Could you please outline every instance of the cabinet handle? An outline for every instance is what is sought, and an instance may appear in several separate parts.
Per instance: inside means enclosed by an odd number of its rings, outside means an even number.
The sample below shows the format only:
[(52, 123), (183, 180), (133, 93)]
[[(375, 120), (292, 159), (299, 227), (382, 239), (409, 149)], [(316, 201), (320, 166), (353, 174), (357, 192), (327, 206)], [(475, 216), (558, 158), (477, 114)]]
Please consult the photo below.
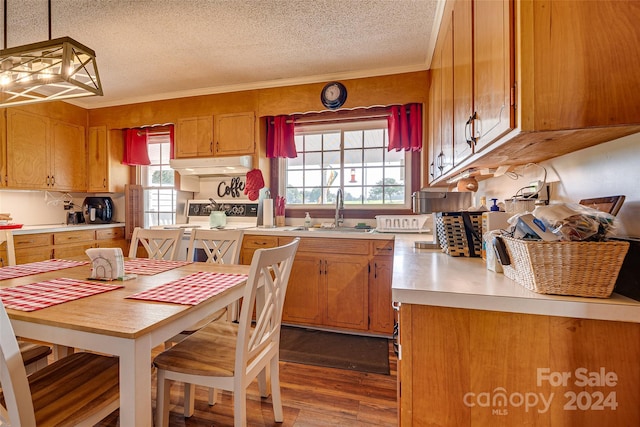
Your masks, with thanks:
[(430, 174), (432, 178), (435, 178), (435, 166), (434, 162), (431, 162), (430, 165)]
[(444, 154), (442, 151), (438, 156), (439, 162), (438, 166), (437, 166), (441, 173), (443, 173), (442, 172), (444, 168)]
[(377, 278), (377, 263), (374, 263), (374, 278), (378, 279)]
[(53, 187), (55, 184), (55, 178), (52, 174), (51, 179), (51, 186)]
[(213, 153), (213, 141), (210, 141), (210, 152)]
[[(473, 129), (472, 127), (474, 123), (477, 118), (477, 112), (474, 111), (474, 112), (469, 118), (465, 125), (465, 139), (470, 148), (472, 148), (476, 145), (477, 141), (477, 139), (473, 134)], [(467, 129), (469, 129), (469, 132), (467, 132)]]
[(256, 245), (264, 246), (267, 245), (267, 242), (262, 242), (254, 241), (253, 243)]
[(106, 178), (103, 178), (103, 188), (106, 188)]
[(328, 262), (326, 260), (324, 261), (325, 267), (324, 273), (326, 276), (327, 272), (327, 270)]
[(323, 274), (322, 267), (322, 260), (319, 260), (319, 273), (320, 275)]

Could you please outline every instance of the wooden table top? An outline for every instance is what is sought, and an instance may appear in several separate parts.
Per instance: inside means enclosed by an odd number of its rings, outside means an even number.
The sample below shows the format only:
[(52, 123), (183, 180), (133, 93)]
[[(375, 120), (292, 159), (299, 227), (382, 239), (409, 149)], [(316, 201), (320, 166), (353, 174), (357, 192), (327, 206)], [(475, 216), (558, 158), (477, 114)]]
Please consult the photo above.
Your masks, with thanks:
[[(243, 274), (249, 274), (249, 265), (220, 265), (201, 263), (193, 263), (154, 275), (138, 275), (135, 279), (124, 281), (103, 282), (123, 285), (123, 288), (29, 312), (7, 309), (10, 318), (12, 319), (101, 334), (127, 338), (137, 338), (185, 314), (195, 306), (130, 299), (125, 297), (180, 278), (192, 273), (203, 271)], [(90, 277), (91, 263), (87, 265), (0, 281), (0, 287), (10, 287), (59, 278), (68, 278), (86, 280)], [(201, 306), (233, 290), (229, 289), (199, 304)], [(245, 282), (236, 286), (244, 286)]]

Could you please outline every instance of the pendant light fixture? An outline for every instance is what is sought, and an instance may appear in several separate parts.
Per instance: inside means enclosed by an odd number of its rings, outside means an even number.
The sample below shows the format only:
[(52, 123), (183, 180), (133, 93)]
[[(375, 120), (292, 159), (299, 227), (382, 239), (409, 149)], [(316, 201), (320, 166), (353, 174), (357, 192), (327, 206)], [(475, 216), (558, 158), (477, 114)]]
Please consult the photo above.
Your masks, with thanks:
[(98, 95), (102, 97), (103, 93), (97, 69), (95, 51), (68, 37), (51, 39), (51, 0), (48, 1), (49, 39), (50, 40), (11, 48), (7, 48), (7, 0), (4, 0), (4, 49), (0, 51), (0, 107), (4, 107)]

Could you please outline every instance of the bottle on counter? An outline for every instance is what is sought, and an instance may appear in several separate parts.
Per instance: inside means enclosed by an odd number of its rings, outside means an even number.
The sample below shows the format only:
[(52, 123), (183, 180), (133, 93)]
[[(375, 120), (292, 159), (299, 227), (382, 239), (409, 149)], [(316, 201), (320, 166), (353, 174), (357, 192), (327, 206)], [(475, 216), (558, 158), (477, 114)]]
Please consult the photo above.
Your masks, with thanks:
[(304, 225), (305, 229), (307, 229), (311, 228), (311, 218), (309, 212), (306, 212), (305, 214)]

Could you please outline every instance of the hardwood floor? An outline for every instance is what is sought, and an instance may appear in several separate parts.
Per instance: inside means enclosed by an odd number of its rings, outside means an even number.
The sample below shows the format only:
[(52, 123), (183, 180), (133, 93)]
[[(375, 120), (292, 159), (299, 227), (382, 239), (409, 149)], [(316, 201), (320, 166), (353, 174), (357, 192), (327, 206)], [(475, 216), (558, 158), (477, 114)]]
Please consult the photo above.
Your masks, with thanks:
[[(292, 426), (301, 427), (354, 426), (358, 427), (371, 426), (397, 426), (397, 399), (396, 389), (397, 361), (390, 342), (390, 365), (391, 375), (372, 374), (340, 369), (325, 368), (280, 361), (280, 376), (284, 415), (284, 423), (274, 423), (270, 398), (264, 399), (260, 398), (256, 381), (249, 387), (247, 405), (248, 426)], [(207, 388), (197, 387), (194, 416), (185, 419), (182, 414), (182, 385), (176, 382), (171, 388), (171, 403), (170, 426), (187, 426), (191, 427), (212, 426), (220, 427), (233, 426), (233, 402), (232, 393), (222, 392), (220, 401), (210, 407), (207, 402)], [(114, 412), (98, 426), (118, 426), (118, 413)]]

